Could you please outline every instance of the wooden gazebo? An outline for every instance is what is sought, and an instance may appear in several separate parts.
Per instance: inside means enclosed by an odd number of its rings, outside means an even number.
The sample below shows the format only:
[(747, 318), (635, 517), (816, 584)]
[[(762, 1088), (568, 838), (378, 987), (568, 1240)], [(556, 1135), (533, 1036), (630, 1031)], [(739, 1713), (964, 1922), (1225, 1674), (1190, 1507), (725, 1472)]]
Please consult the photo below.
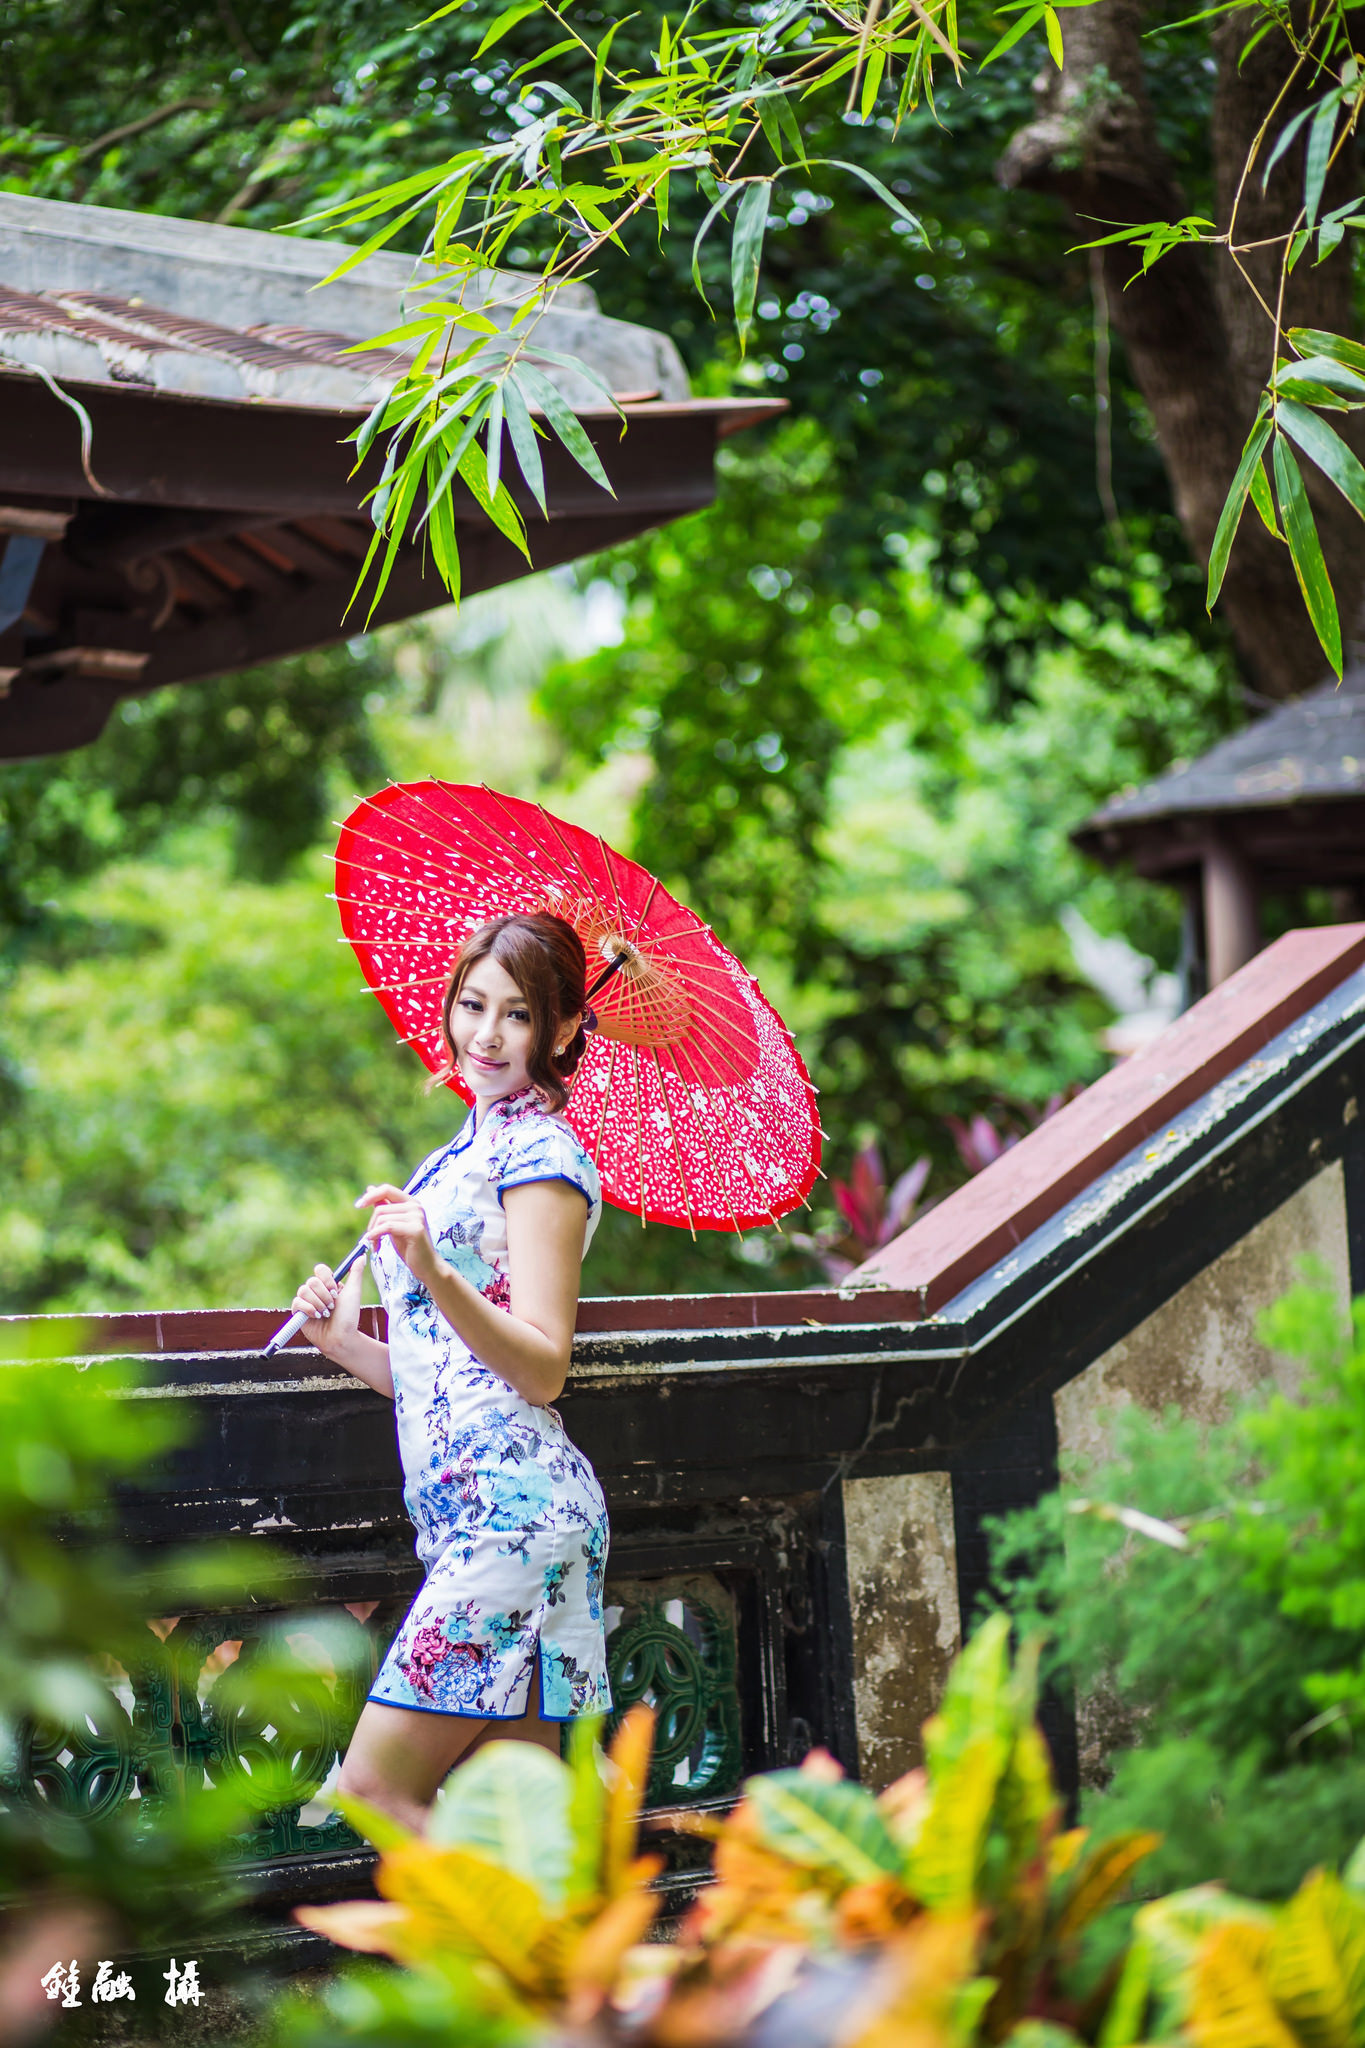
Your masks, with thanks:
[(1204, 986), (1215, 987), (1255, 954), (1262, 943), (1259, 906), (1263, 894), (1321, 887), (1332, 890), (1334, 915), (1358, 918), (1365, 903), (1365, 669), (1352, 669), (1344, 677), (1266, 715), (1188, 765), (1179, 766), (1149, 785), (1116, 796), (1071, 835), (1079, 849), (1108, 864), (1128, 862), (1144, 877), (1182, 884), (1187, 890)]
[[(354, 477), (349, 433), (401, 364), (394, 351), (347, 352), (399, 323), (414, 280), (410, 258), (375, 255), (339, 282), (316, 290), (343, 253), (336, 244), (0, 194), (0, 760), (58, 752), (94, 739), (119, 696), (228, 672), (358, 631), (364, 613), (342, 620), (372, 531), (361, 501), (373, 477)], [(599, 450), (616, 495), (603, 492), (548, 438), (544, 445), (549, 520), (524, 502), (534, 567), (549, 567), (615, 543), (711, 501), (718, 439), (781, 408), (776, 402), (692, 399), (678, 352), (666, 336), (603, 316), (587, 286), (563, 287), (535, 330), (544, 348), (585, 361), (618, 399), (629, 429), (585, 378), (546, 364)], [(468, 498), (458, 505), (466, 593), (526, 574), (524, 561)], [(406, 546), (373, 623), (390, 622), (445, 602), (445, 593), (419, 546)], [(486, 279), (481, 303), (494, 319), (509, 319), (520, 281), (503, 273)]]

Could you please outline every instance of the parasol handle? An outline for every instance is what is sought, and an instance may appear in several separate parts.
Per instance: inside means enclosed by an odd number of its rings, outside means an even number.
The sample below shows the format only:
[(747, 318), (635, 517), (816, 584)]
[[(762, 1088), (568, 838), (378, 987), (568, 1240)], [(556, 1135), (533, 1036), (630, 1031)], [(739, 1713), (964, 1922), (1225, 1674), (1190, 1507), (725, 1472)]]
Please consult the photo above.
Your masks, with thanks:
[[(272, 1357), (286, 1346), (309, 1318), (301, 1312), (296, 1312), (273, 1335), (263, 1348), (261, 1356), (267, 1358)], [(367, 1241), (363, 1237), (352, 1249), (334, 1270), (332, 1276), (334, 1282), (340, 1283), (369, 1248)]]
[(626, 964), (630, 956), (625, 950), (617, 953), (607, 968), (603, 971), (586, 991), (585, 1002), (589, 1003)]
[[(266, 1358), (274, 1356), (289, 1343), (308, 1318), (302, 1312), (296, 1312), (273, 1335), (263, 1348), (261, 1356)], [(334, 1282), (340, 1283), (355, 1265), (370, 1249), (367, 1239), (362, 1237), (334, 1270), (332, 1276)], [(407, 1196), (415, 1195), (443, 1164), (451, 1148), (446, 1147), (425, 1171), (419, 1171), (408, 1184), (404, 1191)]]

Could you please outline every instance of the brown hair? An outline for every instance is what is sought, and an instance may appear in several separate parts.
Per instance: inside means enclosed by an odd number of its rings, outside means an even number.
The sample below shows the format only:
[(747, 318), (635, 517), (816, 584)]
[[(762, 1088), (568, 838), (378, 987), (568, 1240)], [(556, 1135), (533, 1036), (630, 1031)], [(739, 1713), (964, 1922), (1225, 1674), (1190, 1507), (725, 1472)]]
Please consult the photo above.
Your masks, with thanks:
[(533, 1038), (527, 1073), (553, 1113), (564, 1109), (569, 1097), (568, 1081), (586, 1049), (586, 1036), (581, 1023), (560, 1057), (554, 1057), (554, 1041), (565, 1020), (583, 1012), (586, 1004), (587, 959), (579, 935), (567, 921), (550, 913), (528, 913), (499, 918), (478, 928), (466, 939), (453, 965), (441, 1010), (442, 1035), (448, 1057), (447, 1065), (434, 1075), (432, 1085), (448, 1081), (458, 1072), (450, 1026), (451, 1013), (467, 974), (480, 961), (489, 957), (502, 967), (520, 988), (531, 1016)]

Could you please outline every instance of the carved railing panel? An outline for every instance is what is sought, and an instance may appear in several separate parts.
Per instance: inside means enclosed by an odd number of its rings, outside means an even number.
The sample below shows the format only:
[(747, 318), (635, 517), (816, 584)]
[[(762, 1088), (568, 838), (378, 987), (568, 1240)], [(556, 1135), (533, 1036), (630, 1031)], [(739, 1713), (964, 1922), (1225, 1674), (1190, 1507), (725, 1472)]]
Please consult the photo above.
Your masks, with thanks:
[[(107, 1817), (137, 1802), (151, 1826), (157, 1802), (189, 1784), (221, 1786), (235, 1793), (253, 1820), (230, 1844), (233, 1860), (260, 1866), (288, 1859), (326, 1859), (364, 1846), (331, 1804), (339, 1765), (374, 1676), (411, 1600), (407, 1590), (376, 1601), (338, 1602), (274, 1612), (260, 1608), (165, 1618), (149, 1626), (146, 1659), (134, 1669), (110, 1668), (105, 1707), (78, 1726), (27, 1728), (15, 1755), (4, 1791), (18, 1801), (70, 1816)], [(737, 1614), (734, 1594), (715, 1573), (691, 1573), (607, 1581), (608, 1658), (616, 1706), (612, 1719), (641, 1699), (658, 1708), (658, 1743), (648, 1791), (650, 1805), (673, 1807), (718, 1799), (736, 1789), (744, 1767), (737, 1668)]]

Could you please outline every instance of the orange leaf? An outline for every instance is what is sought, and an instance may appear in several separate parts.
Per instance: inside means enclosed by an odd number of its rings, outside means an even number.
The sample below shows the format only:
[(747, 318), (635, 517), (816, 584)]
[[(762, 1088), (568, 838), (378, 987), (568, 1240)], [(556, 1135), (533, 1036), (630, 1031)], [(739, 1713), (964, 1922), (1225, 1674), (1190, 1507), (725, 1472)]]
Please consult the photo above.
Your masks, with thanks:
[(888, 1876), (852, 1887), (843, 1893), (837, 1904), (837, 1923), (840, 1936), (847, 1943), (855, 1946), (886, 1941), (906, 1926), (920, 1909), (894, 1877)]
[(660, 1899), (645, 1886), (615, 1898), (586, 1930), (568, 1960), (565, 1977), (569, 2026), (589, 2024), (614, 1988), (626, 1955), (644, 1936), (656, 1917)]
[(324, 1906), (295, 1908), (293, 1917), (302, 1926), (325, 1937), (340, 1946), (366, 1953), (394, 1955), (393, 1936), (409, 1917), (403, 1907), (392, 1903), (372, 1901), (353, 1901)]
[(629, 1887), (629, 1867), (633, 1858), (640, 1812), (644, 1799), (653, 1742), (655, 1715), (653, 1709), (640, 1703), (626, 1713), (608, 1752), (615, 1769), (615, 1780), (608, 1794), (605, 1833), (604, 1876), (607, 1896), (612, 1899)]

